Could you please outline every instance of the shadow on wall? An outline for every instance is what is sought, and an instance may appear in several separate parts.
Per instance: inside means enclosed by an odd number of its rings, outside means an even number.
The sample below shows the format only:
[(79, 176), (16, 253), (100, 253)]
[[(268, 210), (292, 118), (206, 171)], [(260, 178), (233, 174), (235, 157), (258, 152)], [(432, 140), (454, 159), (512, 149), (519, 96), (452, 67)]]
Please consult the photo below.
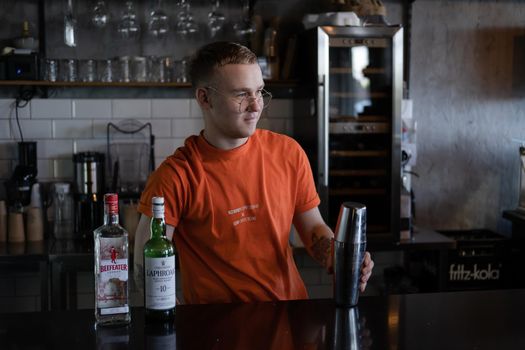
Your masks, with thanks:
[(461, 229), (488, 228), (503, 233), (509, 228), (504, 226), (501, 211), (514, 202), (514, 198), (509, 198), (508, 194), (512, 193), (513, 177), (509, 168), (509, 159), (501, 156), (501, 148), (487, 143), (480, 134), (463, 128), (449, 130), (448, 139), (438, 143), (435, 139), (433, 144), (426, 147), (425, 156), (417, 159), (420, 178), (413, 178), (415, 187), (416, 205), (415, 225), (437, 229)]
[(521, 97), (525, 96), (525, 33), (516, 34), (513, 38), (513, 57), (512, 68), (513, 72), (512, 79), (512, 89), (516, 97)]
[(459, 79), (458, 82), (468, 82), (469, 86), (462, 86), (467, 91), (471, 91), (481, 97), (492, 99), (511, 99), (517, 97), (522, 97), (525, 92), (525, 30), (521, 27), (510, 27), (506, 28), (485, 28), (460, 32), (451, 43), (452, 47), (447, 48), (453, 50), (458, 50), (465, 56), (462, 61), (466, 66), (456, 66), (458, 75), (469, 74), (469, 79)]

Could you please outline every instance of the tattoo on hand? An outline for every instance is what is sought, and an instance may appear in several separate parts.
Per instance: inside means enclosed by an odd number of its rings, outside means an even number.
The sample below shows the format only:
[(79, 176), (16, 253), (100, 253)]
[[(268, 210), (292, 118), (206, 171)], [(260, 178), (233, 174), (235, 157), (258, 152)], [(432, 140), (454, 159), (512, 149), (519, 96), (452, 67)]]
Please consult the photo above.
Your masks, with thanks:
[(330, 257), (331, 247), (331, 238), (324, 236), (317, 236), (315, 232), (312, 235), (312, 241), (311, 250), (313, 258), (317, 261), (323, 266), (327, 266), (327, 261)]

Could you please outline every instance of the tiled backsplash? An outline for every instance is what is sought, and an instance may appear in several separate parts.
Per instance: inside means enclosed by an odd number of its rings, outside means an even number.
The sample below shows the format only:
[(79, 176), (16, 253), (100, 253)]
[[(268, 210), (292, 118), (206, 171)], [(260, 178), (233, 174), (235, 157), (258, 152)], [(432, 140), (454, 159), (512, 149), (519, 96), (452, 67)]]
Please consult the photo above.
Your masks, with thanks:
[[(110, 122), (117, 124), (122, 120), (132, 118), (144, 123), (150, 122), (155, 136), (155, 162), (157, 166), (178, 147), (182, 145), (185, 138), (192, 134), (198, 134), (204, 125), (201, 112), (196, 102), (192, 99), (33, 99), (24, 107), (18, 109), (18, 116), (25, 141), (37, 141), (38, 180), (42, 182), (72, 180), (73, 176), (72, 153), (87, 151), (106, 152), (106, 126)], [(20, 136), (15, 117), (15, 99), (0, 99), (0, 183), (9, 178), (18, 161), (17, 146)], [(291, 135), (293, 127), (293, 114), (307, 112), (308, 100), (298, 102), (291, 99), (274, 99), (264, 112), (258, 127)], [(4, 196), (4, 188), (0, 185), (0, 198)]]

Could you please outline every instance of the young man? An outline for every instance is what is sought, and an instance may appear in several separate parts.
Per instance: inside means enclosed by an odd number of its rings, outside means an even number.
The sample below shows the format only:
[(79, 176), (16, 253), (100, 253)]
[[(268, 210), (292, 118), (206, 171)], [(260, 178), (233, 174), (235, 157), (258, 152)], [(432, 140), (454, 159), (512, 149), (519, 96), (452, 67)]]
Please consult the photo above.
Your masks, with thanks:
[[(150, 177), (141, 198), (138, 210), (142, 213), (135, 237), (135, 273), (142, 272), (143, 245), (149, 238), (149, 222), (151, 215), (151, 198), (156, 195), (165, 197), (165, 211), (168, 237), (174, 241), (178, 254), (185, 303), (213, 303), (300, 299), (309, 297), (296, 267), (288, 240), (292, 223), (296, 228), (309, 254), (330, 272), (331, 268), (331, 250), (333, 233), (323, 220), (318, 210), (319, 200), (308, 160), (303, 150), (292, 138), (265, 130), (256, 129), (262, 110), (271, 97), (264, 89), (264, 84), (256, 56), (244, 46), (229, 42), (217, 42), (205, 46), (197, 52), (191, 63), (190, 76), (195, 92), (195, 97), (202, 110), (205, 127), (199, 136), (190, 136), (182, 147), (164, 161)], [(360, 288), (364, 290), (374, 264), (368, 252), (363, 264)]]

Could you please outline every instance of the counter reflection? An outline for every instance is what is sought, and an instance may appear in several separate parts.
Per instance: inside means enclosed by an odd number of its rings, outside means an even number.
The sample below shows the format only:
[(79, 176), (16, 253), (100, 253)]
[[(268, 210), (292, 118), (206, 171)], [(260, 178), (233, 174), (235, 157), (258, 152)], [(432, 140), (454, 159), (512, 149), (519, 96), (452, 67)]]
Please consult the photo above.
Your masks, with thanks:
[(344, 350), (370, 349), (372, 344), (371, 334), (364, 317), (360, 317), (358, 308), (336, 308), (332, 301), (317, 303), (307, 303), (303, 301), (285, 303), (229, 304), (215, 305), (191, 306), (191, 312), (185, 312), (184, 306), (179, 306), (176, 319), (177, 337), (177, 344), (182, 349), (276, 349), (280, 350), (295, 349)]

